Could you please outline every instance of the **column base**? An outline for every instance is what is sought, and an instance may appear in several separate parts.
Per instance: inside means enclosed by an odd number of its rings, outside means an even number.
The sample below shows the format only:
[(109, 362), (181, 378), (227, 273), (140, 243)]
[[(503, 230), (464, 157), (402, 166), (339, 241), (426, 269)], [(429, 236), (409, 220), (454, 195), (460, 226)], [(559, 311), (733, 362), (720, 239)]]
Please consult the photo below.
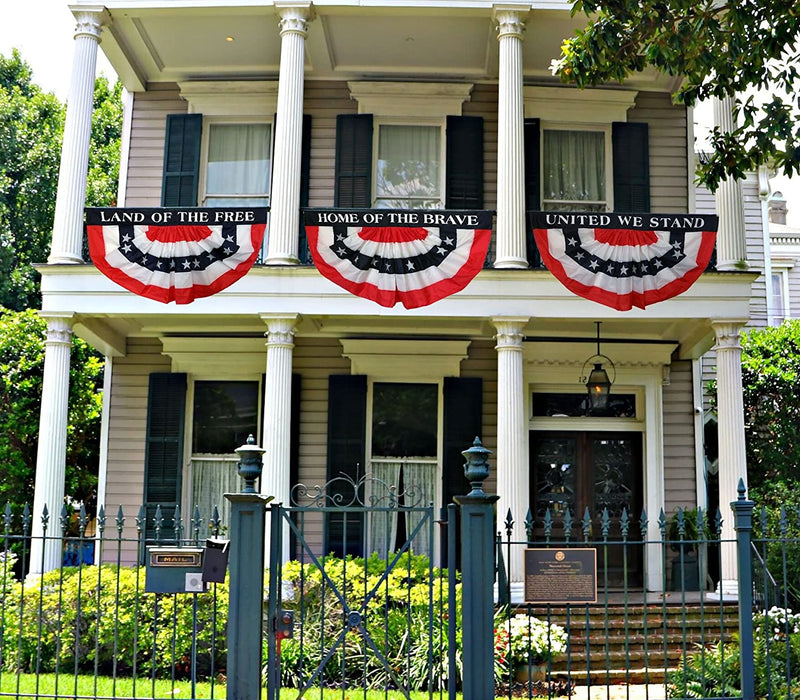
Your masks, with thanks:
[(61, 254), (57, 255), (52, 255), (47, 259), (47, 264), (83, 264), (85, 263), (84, 259), (80, 256), (74, 256), (66, 254)]
[(492, 268), (499, 269), (529, 269), (529, 264), (526, 258), (504, 258), (495, 260)]
[(286, 255), (278, 255), (267, 257), (264, 261), (264, 265), (299, 265), (300, 261), (298, 257), (294, 256)]
[(716, 271), (721, 272), (731, 272), (746, 271), (750, 269), (749, 263), (745, 260), (724, 260), (722, 261), (718, 260), (716, 264)]
[(706, 594), (706, 600), (713, 601), (738, 601), (738, 580), (720, 580), (715, 591)]

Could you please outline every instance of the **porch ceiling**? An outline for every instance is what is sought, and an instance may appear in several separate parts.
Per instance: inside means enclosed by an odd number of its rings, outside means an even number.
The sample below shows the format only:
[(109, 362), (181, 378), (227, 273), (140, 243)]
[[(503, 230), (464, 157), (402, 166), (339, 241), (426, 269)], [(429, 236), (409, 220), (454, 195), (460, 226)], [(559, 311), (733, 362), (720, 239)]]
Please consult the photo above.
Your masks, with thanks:
[[(491, 2), (464, 0), (457, 2), (402, 3), (387, 4), (315, 3), (316, 20), (310, 22), (306, 44), (306, 73), (309, 78), (351, 80), (402, 77), (472, 81), (495, 80), (498, 68), (498, 49)], [(123, 0), (109, 0), (106, 4), (109, 20), (100, 45), (129, 91), (142, 91), (148, 83), (219, 79), (273, 79), (279, 74), (280, 42), (277, 11), (272, 3), (239, 2), (215, 5), (204, 2), (174, 2)], [(570, 17), (569, 9), (547, 9), (545, 4), (528, 15), (523, 43), (524, 77), (529, 82), (553, 81), (548, 66), (559, 54), (560, 42), (585, 22), (581, 17)], [(641, 89), (668, 89), (669, 81), (651, 72), (637, 77), (630, 86)], [(73, 11), (93, 3), (77, 2)]]

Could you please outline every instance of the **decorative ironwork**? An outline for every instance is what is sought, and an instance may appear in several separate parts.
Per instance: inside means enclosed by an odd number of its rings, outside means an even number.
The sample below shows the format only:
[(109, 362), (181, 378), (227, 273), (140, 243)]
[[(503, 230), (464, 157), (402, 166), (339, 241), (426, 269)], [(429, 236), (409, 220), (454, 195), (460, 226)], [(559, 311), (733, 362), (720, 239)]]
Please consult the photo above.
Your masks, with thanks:
[(425, 489), (420, 485), (413, 483), (405, 485), (402, 489), (395, 485), (390, 484), (369, 474), (363, 476), (356, 480), (344, 474), (330, 480), (324, 484), (311, 486), (301, 483), (295, 485), (290, 492), (290, 506), (315, 509), (322, 508), (344, 509), (349, 508), (362, 508), (395, 510), (427, 507), (431, 504), (425, 501)]

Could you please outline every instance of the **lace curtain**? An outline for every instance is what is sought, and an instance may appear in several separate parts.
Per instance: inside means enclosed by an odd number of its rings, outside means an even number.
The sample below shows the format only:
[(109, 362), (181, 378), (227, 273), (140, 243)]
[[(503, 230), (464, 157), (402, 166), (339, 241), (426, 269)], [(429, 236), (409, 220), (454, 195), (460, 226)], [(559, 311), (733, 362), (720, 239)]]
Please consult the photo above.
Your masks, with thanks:
[(379, 130), (376, 193), (376, 208), (434, 208), (442, 206), (440, 191), (440, 127), (426, 126), (381, 125)]
[[(605, 136), (603, 132), (588, 131), (544, 130), (543, 135), (543, 198), (546, 209), (576, 209), (574, 202), (601, 202), (605, 210), (606, 195), (605, 190), (605, 159), (604, 154)], [(596, 208), (589, 205), (580, 208), (589, 210)]]
[[(411, 505), (419, 508), (426, 507), (435, 500), (437, 464), (436, 459), (413, 458), (387, 459), (373, 459), (371, 463), (371, 478), (381, 483), (370, 482), (371, 488), (368, 502), (370, 506), (387, 509), (378, 511), (372, 511), (369, 529), (369, 552), (376, 552), (382, 557), (402, 546), (403, 542), (397, 542), (398, 518), (403, 517), (407, 537), (413, 533), (423, 516), (421, 511), (404, 509), (402, 505)], [(413, 539), (410, 549), (416, 554), (430, 555), (430, 545), (426, 527)], [(403, 495), (397, 508), (390, 499), (389, 487), (394, 487), (395, 499), (400, 491), (401, 475)]]
[[(209, 134), (208, 162), (205, 187), (207, 195), (205, 199), (205, 206), (253, 206), (266, 205), (268, 200), (270, 165), (270, 126), (266, 124), (211, 124)], [(245, 195), (261, 195), (249, 197)]]
[[(206, 527), (216, 505), (222, 522), (226, 527), (230, 527), (230, 506), (223, 494), (242, 491), (243, 483), (237, 472), (238, 458), (232, 456), (214, 455), (197, 457), (193, 456), (190, 463), (191, 501), (190, 511), (183, 520), (189, 522), (194, 515), (195, 506), (199, 506), (200, 514), (204, 524), (200, 534), (202, 538), (212, 533)], [(193, 536), (193, 532), (187, 531), (187, 535)]]

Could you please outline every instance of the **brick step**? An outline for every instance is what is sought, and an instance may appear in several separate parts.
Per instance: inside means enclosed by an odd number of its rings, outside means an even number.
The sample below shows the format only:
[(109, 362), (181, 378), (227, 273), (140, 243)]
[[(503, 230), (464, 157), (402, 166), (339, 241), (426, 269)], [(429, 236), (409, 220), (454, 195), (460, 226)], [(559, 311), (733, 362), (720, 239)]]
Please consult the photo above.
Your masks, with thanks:
[[(716, 644), (721, 635), (699, 635), (687, 634), (684, 640), (684, 635), (680, 631), (664, 636), (657, 636), (632, 635), (627, 638), (628, 650), (644, 650), (646, 642), (648, 650), (660, 649), (666, 645), (669, 648), (683, 648), (684, 641), (687, 649), (694, 650), (696, 645), (707, 645)], [(624, 651), (627, 639), (623, 636), (614, 638), (609, 637), (608, 642), (604, 639), (589, 638), (589, 647), (592, 652), (604, 651), (607, 646), (610, 651)], [(586, 646), (586, 638), (572, 635), (570, 639), (571, 650), (584, 650)], [(724, 636), (725, 641), (731, 641), (734, 633), (729, 631)]]

